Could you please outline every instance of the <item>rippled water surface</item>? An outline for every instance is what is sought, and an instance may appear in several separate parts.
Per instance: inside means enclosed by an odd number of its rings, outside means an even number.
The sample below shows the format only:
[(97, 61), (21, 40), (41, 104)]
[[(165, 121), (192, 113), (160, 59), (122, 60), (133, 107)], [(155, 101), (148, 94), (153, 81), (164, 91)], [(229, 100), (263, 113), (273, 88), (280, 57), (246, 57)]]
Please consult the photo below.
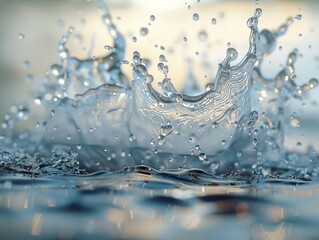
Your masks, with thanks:
[(147, 239), (151, 238), (162, 239), (309, 239), (316, 239), (319, 232), (317, 227), (319, 223), (317, 204), (319, 200), (318, 183), (304, 181), (286, 180), (279, 181), (270, 179), (264, 180), (253, 179), (244, 175), (235, 180), (231, 177), (218, 178), (197, 170), (182, 171), (173, 173), (160, 172), (144, 167), (136, 167), (115, 173), (99, 172), (91, 175), (80, 177), (60, 176), (52, 177), (30, 178), (9, 175), (1, 177), (0, 190), (1, 231), (3, 239), (29, 239), (37, 236), (43, 239)]

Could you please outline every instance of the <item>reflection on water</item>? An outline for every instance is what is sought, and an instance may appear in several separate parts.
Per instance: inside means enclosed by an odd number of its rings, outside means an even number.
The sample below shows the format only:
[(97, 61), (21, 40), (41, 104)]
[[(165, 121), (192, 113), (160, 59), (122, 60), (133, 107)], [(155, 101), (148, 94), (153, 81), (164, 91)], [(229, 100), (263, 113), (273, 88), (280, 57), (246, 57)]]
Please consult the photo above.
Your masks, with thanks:
[[(180, 239), (277, 239), (316, 239), (318, 232), (317, 227), (319, 223), (317, 208), (313, 208), (319, 199), (318, 183), (306, 184), (302, 182), (284, 181), (278, 182), (239, 181), (214, 179), (199, 172), (160, 174), (156, 171), (141, 167), (136, 169), (131, 174), (125, 170), (114, 174), (101, 172), (85, 177), (63, 177), (34, 179), (17, 176), (2, 176), (0, 183), (0, 209), (1, 231), (3, 239), (27, 239), (33, 236), (39, 236), (43, 239), (108, 239), (112, 238), (147, 239), (151, 238), (162, 239), (169, 239), (174, 236)], [(199, 185), (192, 180), (202, 178)]]

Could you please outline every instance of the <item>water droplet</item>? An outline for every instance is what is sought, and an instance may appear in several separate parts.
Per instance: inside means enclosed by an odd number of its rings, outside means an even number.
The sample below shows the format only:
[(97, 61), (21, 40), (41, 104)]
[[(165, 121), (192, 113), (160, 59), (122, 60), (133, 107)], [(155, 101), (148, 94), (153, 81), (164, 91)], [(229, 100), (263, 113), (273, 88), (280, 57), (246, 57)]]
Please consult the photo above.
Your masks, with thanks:
[(142, 36), (146, 36), (147, 35), (149, 31), (148, 28), (144, 27), (143, 26), (140, 30), (140, 35)]
[(30, 61), (26, 60), (23, 62), (23, 68), (25, 69), (29, 69), (31, 64), (30, 65)]
[(194, 21), (198, 21), (199, 19), (199, 14), (195, 13), (193, 15), (193, 19)]
[(214, 25), (216, 25), (217, 21), (217, 19), (216, 18), (212, 18), (211, 20), (211, 24)]
[(296, 128), (297, 127), (301, 126), (300, 125), (300, 120), (296, 118), (293, 118), (290, 123), (291, 123), (291, 126)]
[(223, 145), (227, 144), (226, 143), (226, 140), (222, 140), (221, 143)]
[(123, 59), (122, 61), (121, 59), (121, 64), (129, 64), (129, 61), (125, 59)]
[(154, 15), (151, 15), (150, 18), (151, 21), (155, 21), (155, 19), (156, 19)]
[(166, 59), (164, 55), (160, 55), (159, 58), (160, 63), (161, 62), (165, 62)]
[(59, 76), (63, 69), (62, 66), (58, 65), (59, 64), (56, 64), (52, 65), (50, 69), (50, 73), (54, 76)]
[(206, 160), (207, 157), (205, 153), (200, 153), (198, 156), (199, 160), (202, 161)]
[(137, 42), (137, 38), (135, 36), (133, 37), (132, 38), (132, 42), (135, 42), (133, 43)]
[(220, 162), (218, 161), (213, 161), (210, 165), (210, 169), (214, 172), (215, 171), (219, 168), (220, 164)]
[(205, 31), (200, 31), (198, 35), (198, 37), (200, 41), (204, 41), (207, 40), (208, 35), (207, 34)]
[(282, 46), (279, 46), (278, 50), (279, 49), (280, 52), (282, 50)]
[(183, 37), (183, 41), (186, 42), (187, 42), (188, 38), (187, 40), (187, 37)]
[(157, 139), (158, 140), (158, 144), (162, 146), (163, 145), (164, 145), (166, 141), (166, 137), (162, 135), (159, 135)]
[(27, 83), (31, 83), (33, 80), (33, 75), (32, 74), (28, 74), (26, 77), (26, 81)]
[(212, 124), (212, 128), (216, 128), (220, 125), (216, 122), (213, 122)]
[(109, 51), (112, 51), (113, 49), (113, 47), (108, 45), (104, 45), (104, 48)]
[(162, 126), (161, 129), (161, 133), (163, 136), (167, 136), (171, 134), (173, 130), (173, 127), (170, 125), (164, 125), (166, 126)]
[(299, 14), (295, 16), (294, 19), (296, 21), (300, 21), (302, 19), (302, 15), (300, 14)]
[(19, 40), (23, 40), (25, 38), (25, 34), (21, 33), (20, 32), (18, 36)]
[(38, 97), (34, 99), (34, 103), (38, 104), (36, 105), (41, 105), (42, 104), (41, 97)]
[(242, 151), (238, 151), (236, 155), (238, 157), (236, 158), (241, 158), (243, 154), (243, 152)]

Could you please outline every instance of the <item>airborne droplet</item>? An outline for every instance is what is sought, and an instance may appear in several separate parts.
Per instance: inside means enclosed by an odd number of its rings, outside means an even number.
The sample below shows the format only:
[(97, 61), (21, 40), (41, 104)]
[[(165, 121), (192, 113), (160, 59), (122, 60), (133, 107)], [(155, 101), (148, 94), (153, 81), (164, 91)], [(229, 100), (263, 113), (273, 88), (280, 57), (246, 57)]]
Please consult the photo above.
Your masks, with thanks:
[(199, 19), (199, 14), (195, 13), (193, 15), (193, 19), (194, 21), (198, 21)]

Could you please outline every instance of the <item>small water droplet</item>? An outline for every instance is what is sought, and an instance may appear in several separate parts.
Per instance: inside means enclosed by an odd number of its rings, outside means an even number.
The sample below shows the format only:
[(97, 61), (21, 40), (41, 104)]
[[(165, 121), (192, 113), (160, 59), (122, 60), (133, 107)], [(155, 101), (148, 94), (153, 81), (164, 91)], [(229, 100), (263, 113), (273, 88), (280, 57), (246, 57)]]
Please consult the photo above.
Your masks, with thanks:
[(243, 152), (242, 151), (238, 151), (236, 155), (238, 158), (241, 158), (243, 154)]
[(19, 40), (23, 40), (25, 38), (25, 34), (21, 33), (20, 32), (18, 36)]
[(200, 31), (198, 35), (198, 37), (200, 41), (204, 41), (207, 40), (208, 35), (207, 34), (205, 31)]
[(144, 27), (143, 26), (140, 30), (140, 35), (142, 36), (146, 36), (147, 35), (149, 31), (148, 28)]
[(207, 157), (205, 153), (200, 153), (198, 156), (199, 160), (202, 161), (206, 160)]
[(216, 18), (212, 18), (211, 20), (211, 24), (214, 25), (216, 25), (217, 21), (217, 19)]
[(218, 161), (213, 161), (210, 166), (210, 168), (212, 171), (216, 171), (219, 167), (220, 166), (220, 162)]
[(26, 60), (23, 62), (23, 68), (25, 69), (29, 69), (31, 64), (30, 65), (30, 61)]
[(301, 126), (300, 125), (300, 120), (296, 118), (293, 118), (290, 123), (291, 123), (291, 126), (296, 128), (297, 127)]
[(163, 145), (164, 145), (166, 141), (166, 137), (162, 135), (159, 135), (157, 139), (158, 140), (158, 144), (162, 146)]
[(123, 59), (122, 61), (121, 59), (121, 64), (129, 64), (129, 61), (125, 59)]
[(135, 42), (133, 43), (137, 42), (137, 37), (133, 36), (135, 37), (132, 37), (132, 42)]
[(155, 19), (156, 19), (154, 15), (150, 15), (150, 19), (151, 21), (155, 21)]
[(159, 61), (161, 62), (165, 62), (166, 58), (165, 56), (161, 54), (159, 57)]
[(212, 124), (212, 128), (216, 128), (220, 125), (216, 122), (213, 122)]
[(198, 21), (199, 19), (199, 14), (195, 13), (193, 15), (193, 19), (194, 21)]
[(172, 133), (173, 129), (174, 128), (170, 125), (164, 125), (166, 126), (162, 126), (161, 129), (161, 135), (166, 136), (170, 135)]
[(31, 83), (33, 80), (33, 75), (32, 74), (28, 74), (26, 77), (26, 81), (27, 83)]
[(109, 51), (112, 51), (113, 49), (113, 47), (108, 45), (104, 45), (104, 48)]
[(294, 18), (295, 21), (300, 21), (302, 19), (302, 15), (301, 14), (297, 14)]

